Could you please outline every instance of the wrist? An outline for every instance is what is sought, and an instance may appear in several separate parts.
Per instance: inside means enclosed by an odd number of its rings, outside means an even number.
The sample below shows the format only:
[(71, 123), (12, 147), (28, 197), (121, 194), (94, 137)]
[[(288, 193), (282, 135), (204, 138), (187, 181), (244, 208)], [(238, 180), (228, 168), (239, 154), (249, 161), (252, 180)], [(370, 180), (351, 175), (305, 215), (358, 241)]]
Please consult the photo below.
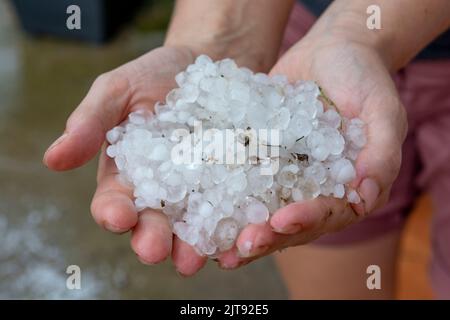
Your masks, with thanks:
[[(386, 67), (391, 73), (396, 71), (404, 66), (431, 41), (450, 26), (450, 20), (448, 14), (450, 7), (450, 2), (446, 0), (425, 1), (419, 0), (403, 0), (393, 1), (371, 0), (335, 0), (318, 21), (316, 31), (362, 45), (375, 51), (382, 60)], [(380, 29), (370, 29), (367, 24), (369, 16), (366, 11), (370, 5), (377, 5), (380, 11), (378, 18), (381, 24)]]
[(274, 1), (270, 0), (241, 0), (237, 1), (229, 0), (214, 1), (206, 0), (178, 0), (176, 5), (165, 43), (168, 46), (186, 46), (191, 48), (195, 54), (206, 54), (215, 59), (232, 58), (241, 66), (247, 67), (255, 71), (268, 72), (277, 59), (285, 25), (288, 19), (293, 0)]
[[(380, 30), (372, 30), (367, 27), (363, 18), (356, 21), (349, 19), (346, 22), (343, 18), (343, 21), (337, 24), (336, 33), (337, 38), (344, 43), (365, 48), (368, 51), (377, 56), (382, 64), (391, 73), (396, 72), (401, 66), (393, 51), (393, 46), (392, 42), (393, 38), (390, 33)], [(365, 23), (360, 23), (361, 19)]]
[(343, 46), (356, 47), (362, 50), (378, 57), (382, 65), (391, 73), (397, 71), (400, 66), (398, 62), (394, 57), (394, 53), (392, 50), (392, 34), (379, 30), (370, 30), (366, 24), (366, 17), (357, 12), (349, 10), (350, 11), (341, 11), (340, 14), (328, 14), (323, 15), (301, 42), (306, 46), (317, 48), (314, 50), (326, 49), (327, 46)]
[(218, 60), (228, 58), (234, 59), (238, 65), (249, 68), (256, 72), (268, 72), (276, 60), (276, 53), (278, 50), (274, 48), (271, 53), (270, 48), (265, 48), (255, 43), (254, 39), (251, 34), (246, 34), (246, 32), (240, 32), (233, 30), (218, 30), (214, 31), (210, 29), (204, 33), (192, 32), (191, 30), (175, 31), (170, 31), (167, 35), (163, 46), (189, 48), (195, 57), (203, 53), (209, 56), (214, 60)]

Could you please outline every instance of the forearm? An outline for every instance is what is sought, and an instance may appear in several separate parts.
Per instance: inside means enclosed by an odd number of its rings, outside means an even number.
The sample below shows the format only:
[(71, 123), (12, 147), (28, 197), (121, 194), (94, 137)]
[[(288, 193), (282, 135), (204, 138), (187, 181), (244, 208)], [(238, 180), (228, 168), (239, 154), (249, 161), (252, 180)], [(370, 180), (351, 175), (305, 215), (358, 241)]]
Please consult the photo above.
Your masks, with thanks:
[[(324, 33), (358, 42), (376, 49), (391, 71), (395, 71), (404, 66), (422, 49), (441, 33), (450, 27), (450, 0), (444, 0), (340, 0), (336, 0), (325, 12), (311, 31), (309, 37)], [(381, 10), (381, 30), (370, 30), (366, 24), (368, 16), (366, 11), (369, 5), (378, 5)]]
[(285, 26), (294, 0), (275, 1), (271, 0), (223, 0), (219, 1), (203, 0), (178, 0), (176, 5), (169, 30), (164, 44), (172, 46), (189, 46), (196, 54), (205, 53), (216, 59), (228, 57), (236, 59), (240, 65), (248, 67), (256, 71), (268, 71), (275, 62), (277, 57)]

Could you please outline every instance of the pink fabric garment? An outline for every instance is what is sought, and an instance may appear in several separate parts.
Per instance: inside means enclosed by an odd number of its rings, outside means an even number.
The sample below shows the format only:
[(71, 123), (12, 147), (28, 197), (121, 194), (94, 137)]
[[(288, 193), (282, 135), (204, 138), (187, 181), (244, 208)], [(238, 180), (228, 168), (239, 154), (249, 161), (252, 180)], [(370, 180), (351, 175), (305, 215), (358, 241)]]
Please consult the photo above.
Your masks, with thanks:
[[(321, 245), (341, 245), (368, 240), (382, 235), (392, 230), (399, 229), (404, 225), (405, 218), (410, 211), (418, 194), (425, 191), (431, 195), (434, 208), (431, 231), (432, 243), (431, 281), (437, 297), (444, 299), (450, 299), (450, 60), (422, 60), (412, 62), (394, 77), (401, 98), (407, 111), (409, 127), (409, 132), (403, 147), (403, 159), (399, 175), (393, 186), (388, 204), (384, 207), (372, 213), (368, 218), (337, 233), (325, 235), (314, 243)], [(292, 12), (281, 51), (286, 50), (303, 36), (314, 22), (316, 18), (300, 5), (296, 4)]]

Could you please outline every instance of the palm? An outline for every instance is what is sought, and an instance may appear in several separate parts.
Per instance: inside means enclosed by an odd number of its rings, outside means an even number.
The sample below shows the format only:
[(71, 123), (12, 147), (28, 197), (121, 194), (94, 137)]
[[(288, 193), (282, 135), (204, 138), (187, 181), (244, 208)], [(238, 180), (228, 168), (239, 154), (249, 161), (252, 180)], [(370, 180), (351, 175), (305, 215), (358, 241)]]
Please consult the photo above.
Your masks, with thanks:
[(355, 46), (351, 47), (347, 44), (337, 45), (330, 47), (326, 47), (321, 50), (317, 49), (314, 53), (304, 57), (301, 56), (301, 52), (288, 52), (277, 64), (273, 69), (271, 73), (275, 74), (279, 73), (287, 75), (292, 82), (301, 79), (312, 79), (318, 82), (332, 99), (340, 110), (346, 116), (364, 116), (364, 108), (371, 108), (373, 103), (377, 105), (378, 101), (371, 101), (375, 96), (380, 95), (396, 98), (395, 89), (386, 70), (382, 66), (378, 58), (369, 50), (362, 47)]
[(122, 73), (129, 83), (132, 90), (129, 104), (130, 112), (140, 108), (153, 108), (156, 101), (164, 101), (166, 95), (176, 84), (174, 79), (176, 74), (184, 70), (190, 64), (194, 62), (194, 57), (192, 53), (186, 50), (175, 49), (173, 48), (161, 47), (131, 62), (124, 65), (115, 71), (119, 74)]

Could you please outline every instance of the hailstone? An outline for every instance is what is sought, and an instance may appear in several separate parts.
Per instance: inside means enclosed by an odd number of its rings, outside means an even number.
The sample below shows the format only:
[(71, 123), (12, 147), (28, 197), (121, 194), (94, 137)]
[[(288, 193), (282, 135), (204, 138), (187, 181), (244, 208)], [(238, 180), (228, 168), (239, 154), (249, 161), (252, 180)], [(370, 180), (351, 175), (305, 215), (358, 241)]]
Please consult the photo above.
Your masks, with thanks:
[(156, 103), (154, 112), (142, 110), (130, 113), (127, 120), (107, 133), (106, 138), (110, 144), (106, 151), (108, 156), (114, 159), (121, 178), (133, 187), (136, 208), (140, 211), (146, 208), (158, 209), (167, 215), (174, 233), (182, 240), (193, 246), (200, 254), (212, 256), (232, 248), (241, 230), (248, 224), (265, 223), (277, 209), (291, 202), (312, 199), (321, 195), (345, 199), (353, 204), (360, 201), (359, 194), (348, 185), (356, 176), (354, 162), (366, 142), (363, 123), (359, 118), (350, 119), (344, 118), (323, 94), (319, 86), (314, 81), (299, 81), (291, 85), (284, 76), (270, 76), (260, 73), (254, 73), (246, 68), (239, 68), (233, 60), (227, 59), (215, 62), (205, 55), (200, 55), (195, 62), (175, 77), (177, 87), (169, 92), (164, 103)]

